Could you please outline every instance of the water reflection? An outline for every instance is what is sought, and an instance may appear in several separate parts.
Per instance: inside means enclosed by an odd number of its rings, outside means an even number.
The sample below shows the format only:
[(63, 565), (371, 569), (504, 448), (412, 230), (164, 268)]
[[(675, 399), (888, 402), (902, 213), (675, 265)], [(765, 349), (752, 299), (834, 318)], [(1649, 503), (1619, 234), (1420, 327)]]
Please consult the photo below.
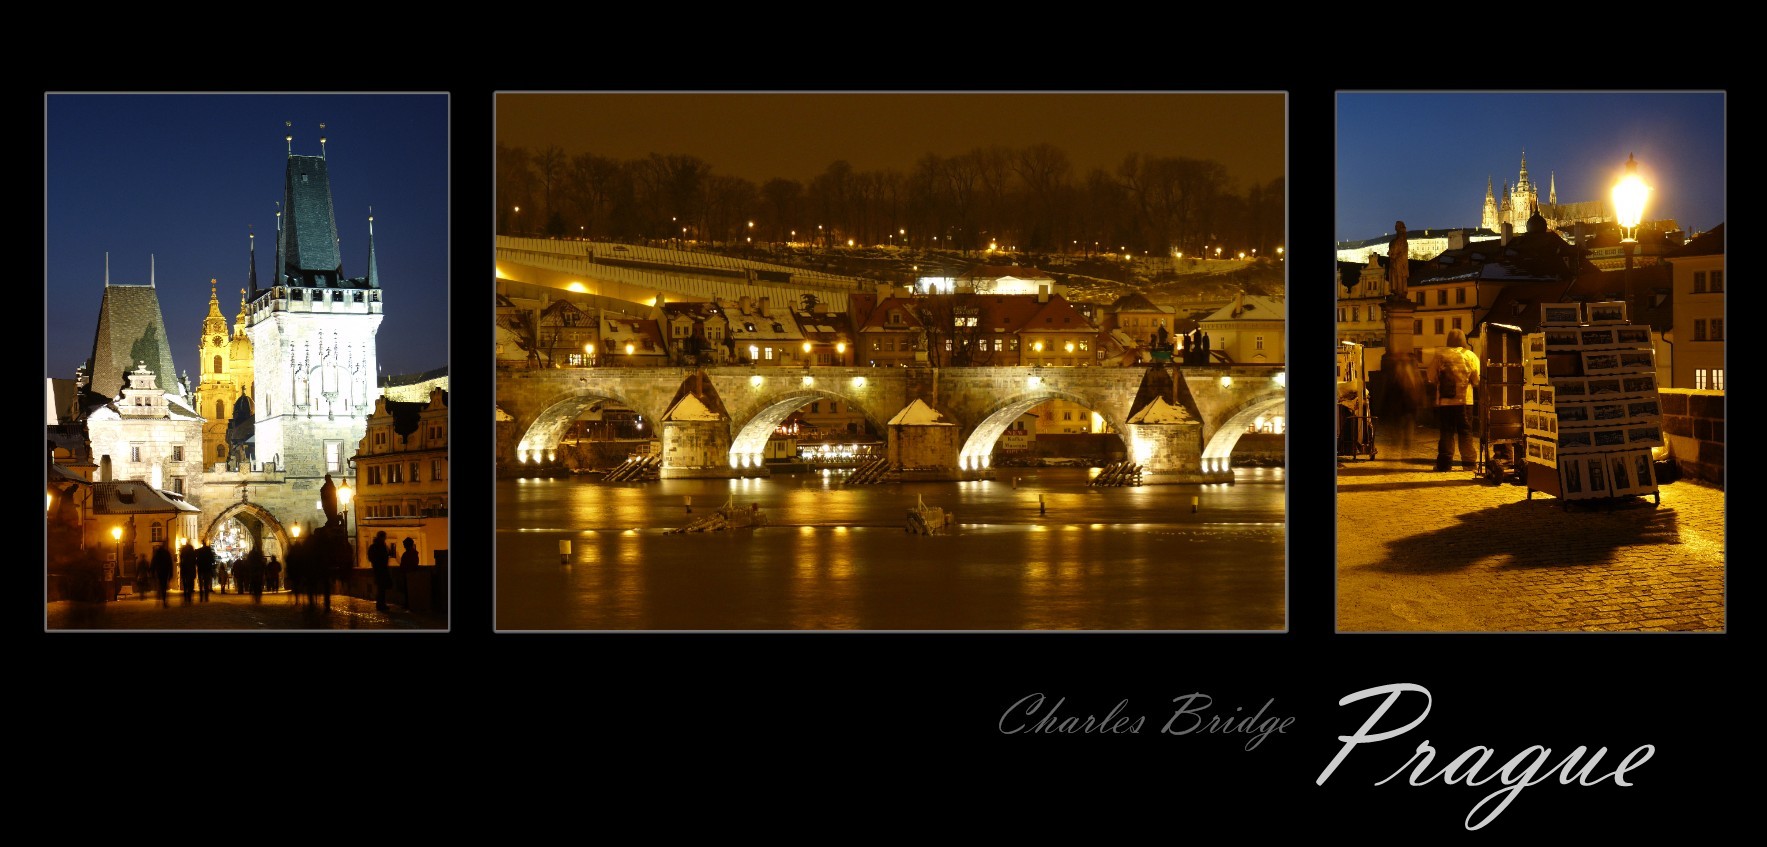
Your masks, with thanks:
[[(1234, 485), (1092, 489), (1085, 484), (1088, 469), (1022, 469), (1016, 489), (1009, 481), (840, 487), (839, 479), (813, 475), (742, 480), (674, 480), (622, 485), (574, 479), (498, 483), (498, 628), (508, 630), (821, 630), (1282, 629), (1285, 603), (1283, 500), (1280, 470)], [(726, 502), (759, 504), (772, 524), (755, 530), (664, 535)], [(902, 518), (917, 496), (954, 514), (955, 532), (949, 536), (908, 536)], [(556, 541), (563, 536), (574, 540), (569, 567), (559, 567)]]

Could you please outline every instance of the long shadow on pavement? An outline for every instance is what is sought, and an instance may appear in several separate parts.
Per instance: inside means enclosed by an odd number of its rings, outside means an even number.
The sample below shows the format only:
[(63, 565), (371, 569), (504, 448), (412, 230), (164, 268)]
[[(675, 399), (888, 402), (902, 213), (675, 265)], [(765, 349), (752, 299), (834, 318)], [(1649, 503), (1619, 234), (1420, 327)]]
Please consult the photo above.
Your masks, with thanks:
[[(1564, 510), (1555, 498), (1519, 501), (1458, 515), (1455, 525), (1388, 542), (1386, 558), (1367, 567), (1383, 572), (1420, 575), (1458, 571), (1490, 556), (1502, 557), (1501, 567), (1575, 567), (1603, 565), (1613, 561), (1616, 551), (1625, 547), (1679, 544), (1678, 518), (1673, 508), (1653, 508), (1646, 500), (1617, 505), (1609, 510)], [(1426, 500), (1420, 508), (1432, 508)]]

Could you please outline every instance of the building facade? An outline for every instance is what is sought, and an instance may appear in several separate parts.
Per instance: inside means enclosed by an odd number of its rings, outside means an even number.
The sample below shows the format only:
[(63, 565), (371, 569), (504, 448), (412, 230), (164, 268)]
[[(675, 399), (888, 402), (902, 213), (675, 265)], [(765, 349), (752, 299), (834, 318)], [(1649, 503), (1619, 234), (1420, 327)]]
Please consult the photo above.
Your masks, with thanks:
[(383, 530), (402, 552), (404, 538), (413, 538), (422, 565), (435, 565), (434, 551), (448, 549), (449, 473), (449, 421), (446, 389), (432, 388), (428, 402), (402, 402), (379, 398), (353, 455), (355, 495), (351, 504), (355, 513), (358, 536), (364, 543), (358, 544), (358, 567), (368, 567), (367, 542)]
[(1670, 255), (1674, 308), (1672, 337), (1674, 354), (1672, 387), (1723, 391), (1727, 389), (1725, 345), (1726, 290), (1724, 225), (1720, 225), (1690, 241), (1684, 248)]

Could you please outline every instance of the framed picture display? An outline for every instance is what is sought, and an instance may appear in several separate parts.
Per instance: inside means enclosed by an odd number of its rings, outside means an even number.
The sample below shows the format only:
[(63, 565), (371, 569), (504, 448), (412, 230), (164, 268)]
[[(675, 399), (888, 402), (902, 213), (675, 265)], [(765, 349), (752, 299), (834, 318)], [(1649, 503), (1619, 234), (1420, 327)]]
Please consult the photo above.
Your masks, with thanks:
[(1589, 456), (1584, 463), (1587, 484), (1586, 489), (1589, 497), (1607, 496), (1610, 490), (1604, 455)]
[(1544, 325), (1575, 326), (1583, 323), (1582, 304), (1578, 303), (1541, 303), (1542, 315), (1540, 323)]
[(1549, 383), (1548, 367), (1547, 362), (1542, 359), (1529, 361), (1526, 365), (1528, 372), (1528, 381), (1537, 384)]
[(1583, 399), (1589, 396), (1586, 381), (1579, 377), (1555, 377), (1550, 380), (1550, 386), (1559, 402)]
[(1660, 418), (1660, 405), (1657, 398), (1651, 398), (1630, 401), (1626, 403), (1628, 421), (1641, 422), (1651, 422)]
[(1661, 428), (1658, 424), (1648, 424), (1640, 426), (1634, 426), (1626, 428), (1626, 446), (1631, 448), (1664, 446)]
[(1583, 463), (1581, 459), (1569, 459), (1559, 464), (1561, 490), (1562, 496), (1566, 499), (1578, 499), (1583, 496), (1584, 486), (1582, 475)]
[(1551, 384), (1543, 385), (1537, 387), (1539, 400), (1538, 402), (1547, 407), (1553, 407), (1555, 404), (1555, 389)]
[(1558, 440), (1561, 452), (1570, 452), (1580, 450), (1590, 450), (1594, 448), (1593, 430), (1581, 429), (1562, 429)]
[(1624, 370), (1632, 371), (1655, 372), (1654, 351), (1649, 349), (1640, 349), (1638, 350), (1623, 350), (1619, 352), (1621, 366)]
[(1627, 346), (1633, 346), (1648, 347), (1652, 346), (1652, 338), (1650, 328), (1641, 326), (1617, 326), (1613, 331), (1617, 342)]
[(1598, 428), (1590, 430), (1594, 446), (1598, 449), (1613, 449), (1624, 448), (1628, 443), (1629, 434), (1624, 426), (1607, 428)]
[(1546, 352), (1575, 352), (1580, 345), (1579, 330), (1575, 328), (1548, 328), (1543, 329), (1541, 335), (1543, 339)]
[(1540, 404), (1539, 395), (1539, 390), (1542, 386), (1530, 385), (1524, 388), (1524, 405), (1529, 406), (1536, 406)]
[(1555, 407), (1557, 422), (1566, 427), (1576, 427), (1589, 425), (1594, 423), (1593, 414), (1593, 408), (1595, 404), (1578, 402), (1561, 404)]
[(1606, 397), (1616, 397), (1627, 393), (1624, 388), (1624, 380), (1617, 376), (1598, 378), (1585, 378), (1586, 396), (1591, 399)]
[(1622, 353), (1617, 351), (1600, 351), (1598, 352), (1583, 352), (1582, 357), (1582, 367), (1585, 375), (1592, 375), (1612, 373), (1618, 373), (1628, 369), (1623, 365), (1621, 357)]
[(1524, 336), (1524, 352), (1527, 358), (1542, 358), (1546, 352), (1546, 345), (1544, 333), (1529, 333)]
[(1627, 305), (1625, 301), (1602, 301), (1587, 304), (1586, 319), (1588, 324), (1623, 324), (1628, 322), (1627, 311)]
[(1588, 409), (1590, 422), (1606, 426), (1623, 423), (1628, 420), (1628, 411), (1625, 402), (1615, 401), (1611, 402), (1599, 402), (1583, 404)]
[(1638, 451), (1630, 454), (1632, 459), (1634, 471), (1634, 479), (1637, 484), (1648, 491), (1654, 491), (1657, 487), (1657, 483), (1654, 477), (1654, 465), (1649, 451)]
[(1598, 350), (1618, 347), (1615, 329), (1611, 328), (1592, 327), (1579, 330), (1578, 334), (1580, 350)]
[(1626, 394), (1655, 394), (1658, 389), (1654, 373), (1650, 374), (1634, 374), (1621, 377), (1622, 391)]

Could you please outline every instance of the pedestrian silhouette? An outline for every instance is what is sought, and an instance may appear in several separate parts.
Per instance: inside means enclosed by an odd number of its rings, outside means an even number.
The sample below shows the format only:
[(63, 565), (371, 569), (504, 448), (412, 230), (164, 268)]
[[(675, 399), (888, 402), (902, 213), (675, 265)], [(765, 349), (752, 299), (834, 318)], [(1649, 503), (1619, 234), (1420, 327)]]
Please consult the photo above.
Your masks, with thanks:
[(156, 544), (152, 556), (152, 571), (163, 607), (169, 605), (168, 593), (173, 574), (174, 564), (172, 554), (163, 542)]
[(188, 604), (192, 602), (196, 593), (198, 570), (198, 558), (194, 547), (187, 540), (179, 550), (177, 564), (182, 593), (181, 603)]
[(391, 582), (391, 574), (389, 563), (391, 552), (387, 545), (385, 532), (380, 530), (372, 541), (367, 553), (371, 566), (376, 592), (376, 608), (383, 611), (387, 609), (386, 594)]
[(254, 546), (243, 559), (244, 567), (242, 593), (248, 590), (253, 596), (254, 602), (261, 603), (263, 586), (263, 576), (265, 568), (265, 559), (261, 546)]
[(197, 561), (199, 600), (203, 602), (208, 602), (212, 584), (215, 578), (216, 562), (216, 557), (212, 546), (205, 544), (196, 551)]
[(411, 592), (413, 581), (419, 565), (419, 556), (414, 539), (407, 537), (403, 540), (404, 550), (400, 558), (400, 566), (401, 580), (406, 607), (408, 611), (414, 611)]

